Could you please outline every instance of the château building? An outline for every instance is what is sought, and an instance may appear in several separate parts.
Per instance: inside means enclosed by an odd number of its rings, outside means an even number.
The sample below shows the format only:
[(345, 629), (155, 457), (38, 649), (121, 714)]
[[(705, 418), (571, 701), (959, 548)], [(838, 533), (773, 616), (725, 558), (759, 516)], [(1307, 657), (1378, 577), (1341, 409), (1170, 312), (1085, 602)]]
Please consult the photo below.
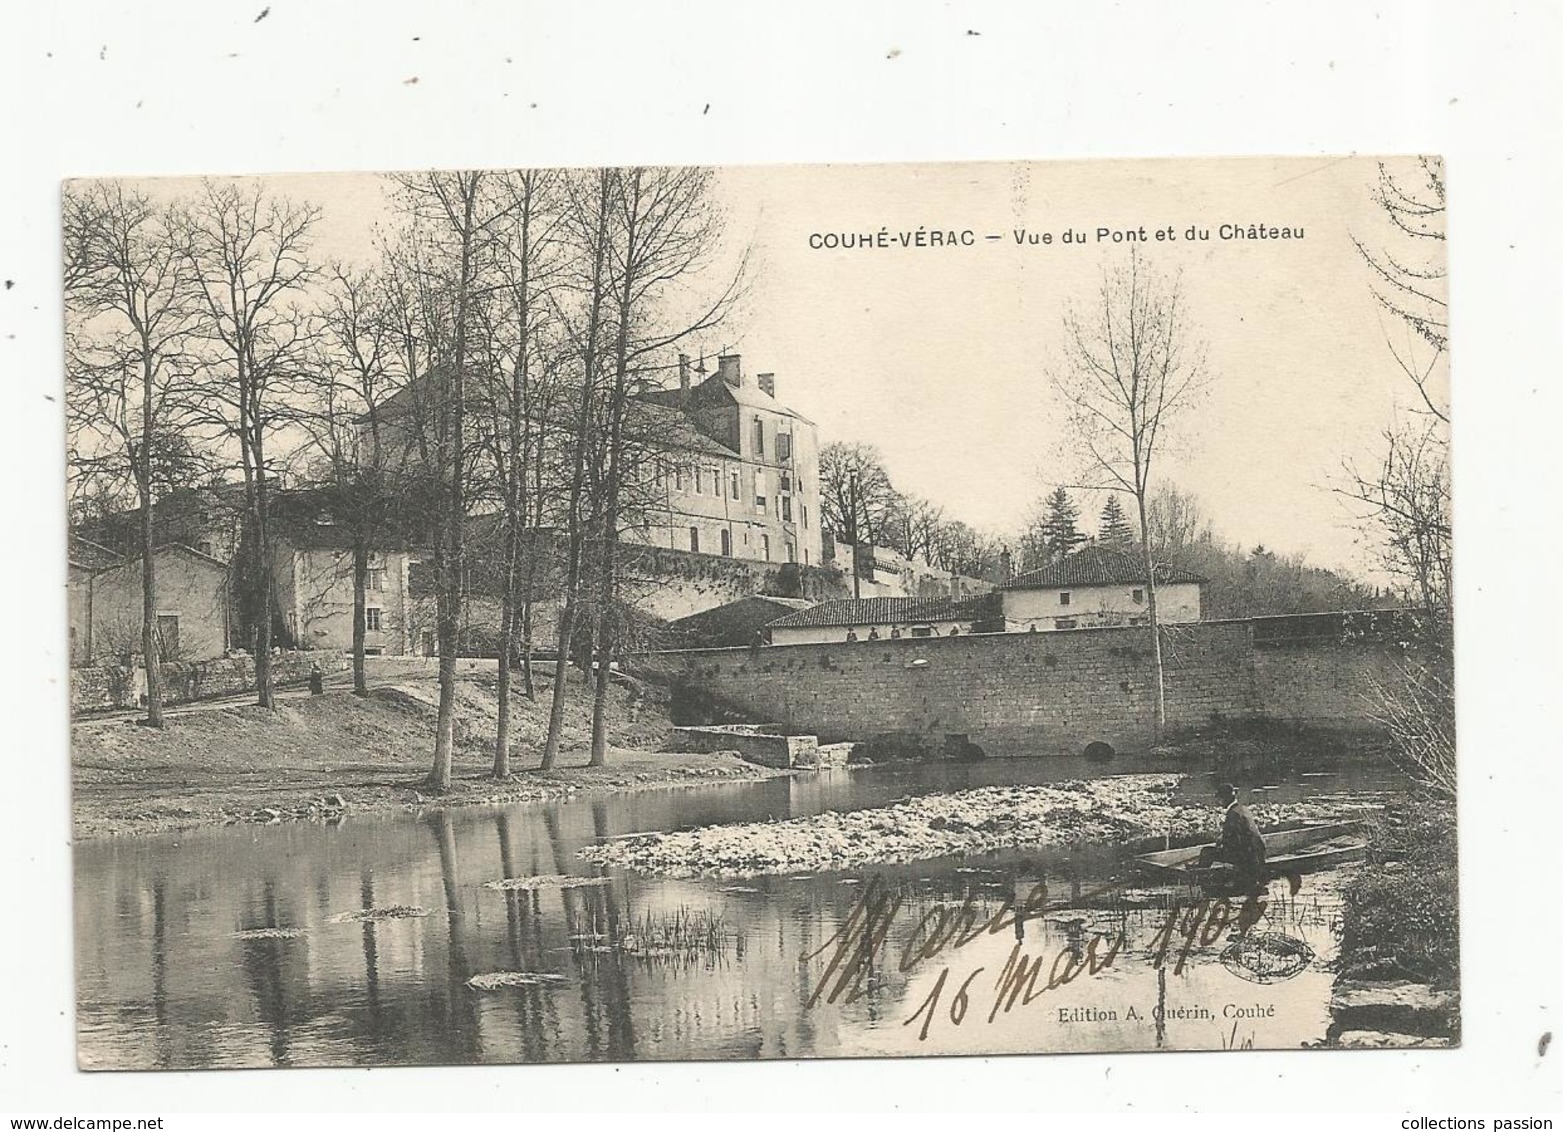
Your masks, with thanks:
[(685, 551), (754, 560), (817, 566), (823, 562), (819, 502), (819, 449), (816, 425), (778, 399), (775, 374), (746, 375), (740, 354), (720, 354), (715, 372), (696, 381), (688, 357), (679, 357), (679, 388), (641, 392), (639, 402), (675, 410), (692, 430), (658, 465), (635, 540)]

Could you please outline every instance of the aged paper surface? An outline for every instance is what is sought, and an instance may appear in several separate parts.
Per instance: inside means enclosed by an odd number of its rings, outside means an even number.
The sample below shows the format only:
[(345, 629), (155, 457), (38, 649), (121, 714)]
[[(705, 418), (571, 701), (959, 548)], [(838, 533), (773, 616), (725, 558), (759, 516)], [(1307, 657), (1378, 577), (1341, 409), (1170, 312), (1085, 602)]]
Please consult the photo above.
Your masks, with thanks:
[(1437, 159), (1397, 157), (689, 169), (532, 170), (69, 182), (64, 196), (78, 1039), (82, 1067), (108, 1069), (1455, 1045), (1458, 1036), (1443, 173)]

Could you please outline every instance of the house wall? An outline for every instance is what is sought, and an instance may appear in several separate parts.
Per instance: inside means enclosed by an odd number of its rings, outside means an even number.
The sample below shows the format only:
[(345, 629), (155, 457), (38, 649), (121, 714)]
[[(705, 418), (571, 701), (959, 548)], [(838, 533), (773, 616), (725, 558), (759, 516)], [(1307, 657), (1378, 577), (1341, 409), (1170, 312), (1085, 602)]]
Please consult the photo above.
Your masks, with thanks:
[(92, 590), (93, 572), (73, 563), (68, 565), (68, 625), (70, 665), (75, 666), (90, 663), (92, 655), (91, 614), (93, 594)]
[[(299, 548), (281, 543), (273, 556), (277, 599), (299, 649), (351, 650), (353, 643), (354, 588), (352, 550), (332, 548)], [(382, 589), (366, 591), (366, 608), (380, 609), (381, 629), (366, 631), (365, 648), (387, 655), (405, 655), (409, 650), (411, 621), (408, 588), (409, 555), (403, 551), (371, 554), (370, 565), (383, 571)]]
[[(164, 548), (154, 554), (156, 613), (160, 616), (178, 616), (178, 661), (199, 661), (223, 655), (229, 644), (228, 572), (222, 565), (175, 548)], [(93, 658), (110, 660), (141, 651), (142, 616), (142, 567), (138, 559), (99, 573), (90, 581), (91, 631)], [(73, 596), (79, 600), (87, 596), (85, 584)]]
[[(1055, 631), (1057, 618), (1075, 618), (1079, 627), (1124, 624), (1129, 618), (1149, 616), (1145, 600), (1135, 601), (1133, 595), (1136, 588), (1143, 593), (1144, 586), (1122, 585), (1016, 589), (1003, 591), (1004, 618), (1009, 631), (1027, 631), (1033, 624), (1038, 631)], [(1198, 622), (1201, 616), (1200, 585), (1193, 583), (1174, 583), (1157, 588), (1158, 620), (1165, 625)], [(1071, 595), (1069, 605), (1062, 604), (1059, 597), (1064, 593)]]
[(879, 639), (891, 639), (891, 631), (899, 631), (902, 637), (910, 638), (914, 628), (932, 627), (940, 638), (948, 636), (957, 628), (960, 634), (974, 633), (974, 624), (970, 621), (946, 621), (932, 622), (922, 621), (888, 625), (884, 624), (868, 625), (782, 628), (770, 628), (772, 645), (829, 643), (845, 643), (849, 629), (856, 634), (859, 643), (877, 643), (868, 641), (870, 631), (877, 632)]
[[(706, 699), (789, 732), (817, 734), (821, 741), (881, 742), (901, 752), (939, 752), (950, 735), (965, 735), (991, 756), (1078, 754), (1092, 740), (1103, 740), (1124, 751), (1147, 748), (1154, 726), (1154, 672), (1146, 629), (1108, 628), (1061, 633), (1010, 633), (830, 644), (775, 645), (760, 649), (695, 650), (661, 655), (682, 695)], [(1332, 727), (1374, 729), (1371, 682), (1392, 672), (1405, 656), (1405, 647), (1394, 640), (1302, 641), (1279, 648), (1256, 648), (1251, 621), (1203, 622), (1166, 631), (1167, 722), (1174, 727), (1207, 725), (1216, 714), (1228, 718), (1274, 718)]]
[[(729, 532), (729, 557), (780, 564), (790, 561), (813, 566), (822, 564), (817, 433), (813, 425), (785, 413), (742, 405), (701, 410), (697, 416), (703, 431), (741, 454), (739, 460), (714, 454), (692, 455), (663, 469), (654, 486), (661, 506), (647, 516), (647, 524), (628, 533), (635, 541), (691, 552), (690, 528), (699, 531), (698, 553), (723, 555), (722, 531)], [(789, 459), (779, 460), (778, 435), (789, 436)], [(755, 442), (755, 420), (764, 431), (763, 448)], [(738, 496), (732, 492), (732, 474), (738, 472)]]

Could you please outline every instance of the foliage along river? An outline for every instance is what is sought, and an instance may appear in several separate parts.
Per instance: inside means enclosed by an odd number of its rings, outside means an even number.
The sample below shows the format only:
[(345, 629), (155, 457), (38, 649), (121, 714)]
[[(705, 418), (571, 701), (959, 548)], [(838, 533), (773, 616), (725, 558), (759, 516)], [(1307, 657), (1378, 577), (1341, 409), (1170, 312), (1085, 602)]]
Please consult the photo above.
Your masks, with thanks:
[[(576, 852), (604, 837), (878, 806), (910, 794), (1088, 776), (1082, 764), (1060, 759), (911, 764), (550, 803), (349, 818), (337, 827), (300, 823), (85, 841), (75, 849), (79, 1056), (83, 1068), (165, 1068), (730, 1058), (1174, 1048), (1294, 1047), (1323, 1038), (1338, 929), (1338, 873), (1308, 875), (1295, 897), (1278, 881), (1257, 931), (1305, 944), (1313, 958), (1300, 970), (1270, 982), (1219, 958), (1236, 936), (1209, 915), (1194, 924), (1196, 893), (1126, 887), (1122, 853), (1010, 852), (841, 873), (726, 880), (661, 879), (590, 868)], [(978, 926), (1045, 883), (1046, 912), (929, 949), (929, 909), (944, 904), (954, 923), (968, 899)], [(1341, 766), (1328, 774), (1279, 778), (1267, 798), (1283, 802), (1391, 784), (1385, 771)], [(904, 894), (871, 964), (852, 974), (854, 911), (865, 892)], [(564, 875), (589, 881), (505, 890), (484, 882)], [(521, 971), (523, 984), (474, 989), (469, 979)], [(426, 910), (426, 915), (355, 921), (364, 908)], [(1015, 969), (1016, 954), (1043, 970), (1028, 984)], [(1213, 779), (1195, 774), (1184, 787), (1204, 795)]]

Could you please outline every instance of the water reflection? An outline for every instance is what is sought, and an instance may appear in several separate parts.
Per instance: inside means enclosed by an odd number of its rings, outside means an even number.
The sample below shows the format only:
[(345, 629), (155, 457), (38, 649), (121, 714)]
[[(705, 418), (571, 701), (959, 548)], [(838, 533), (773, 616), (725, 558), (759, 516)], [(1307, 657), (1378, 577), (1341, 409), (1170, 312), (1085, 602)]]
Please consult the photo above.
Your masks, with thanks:
[[(826, 969), (822, 951), (847, 921), (870, 876), (854, 873), (709, 882), (600, 873), (575, 855), (586, 844), (642, 830), (774, 818), (879, 804), (925, 790), (1062, 778), (1079, 770), (1039, 760), (888, 768), (561, 803), (349, 820), (338, 826), (237, 827), (169, 837), (85, 842), (76, 851), (80, 1060), (85, 1067), (145, 1068), (772, 1057), (1016, 1050), (1297, 1045), (1325, 1031), (1335, 900), (1329, 874), (1312, 877), (1294, 900), (1276, 891), (1263, 929), (1304, 940), (1319, 960), (1285, 984), (1252, 985), (1216, 960), (1225, 938), (1201, 947), (1181, 975), (1148, 963), (1155, 935), (1179, 893), (1116, 887), (1113, 853), (1001, 854), (877, 869), (905, 904), (863, 978), (860, 997), (804, 1008)], [(1048, 885), (1049, 910), (904, 969), (902, 959), (928, 909), (969, 903), (985, 917), (1036, 882)], [(1016, 952), (1049, 965), (1059, 953), (1080, 959), (1104, 932), (1124, 937), (1124, 957), (1110, 969), (994, 1011), (995, 981)], [(1383, 785), (1382, 774), (1281, 783), (1291, 796)], [(908, 1023), (947, 970), (945, 989), (925, 1042)], [(494, 889), (486, 881), (559, 875), (590, 883)], [(1280, 1004), (1276, 1017), (1223, 1018), (1223, 1006)], [(472, 989), (470, 979), (493, 974), (537, 977), (493, 990)], [(1093, 1023), (1060, 1022), (1070, 1009), (1094, 1007), (1118, 1017)], [(951, 994), (966, 981), (966, 1018), (951, 1023)]]

